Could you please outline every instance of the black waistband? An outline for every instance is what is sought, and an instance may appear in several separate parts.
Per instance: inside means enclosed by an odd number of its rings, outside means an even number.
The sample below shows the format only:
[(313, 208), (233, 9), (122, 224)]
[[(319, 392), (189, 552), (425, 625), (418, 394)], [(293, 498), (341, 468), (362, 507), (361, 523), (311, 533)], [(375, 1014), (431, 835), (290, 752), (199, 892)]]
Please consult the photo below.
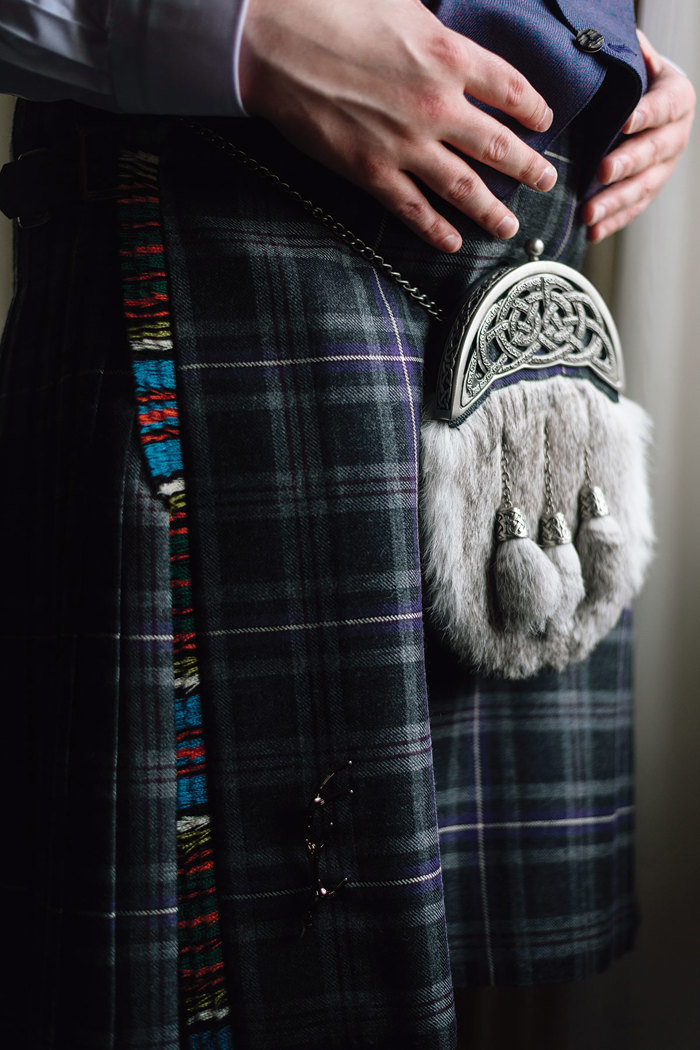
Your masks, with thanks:
[(12, 154), (14, 159), (0, 170), (0, 209), (8, 218), (18, 219), (22, 226), (39, 225), (46, 221), (56, 208), (65, 209), (114, 199), (117, 195), (116, 158), (122, 142), (157, 149), (167, 129), (168, 118), (129, 116), (109, 113), (68, 101), (53, 103), (38, 103), (18, 100), (13, 125)]

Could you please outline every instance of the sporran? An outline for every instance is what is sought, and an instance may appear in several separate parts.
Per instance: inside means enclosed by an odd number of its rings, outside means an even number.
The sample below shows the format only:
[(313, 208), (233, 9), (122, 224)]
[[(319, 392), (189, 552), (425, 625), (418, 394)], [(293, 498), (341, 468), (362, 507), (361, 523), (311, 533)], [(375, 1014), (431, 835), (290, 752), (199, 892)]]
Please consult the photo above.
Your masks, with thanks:
[(569, 266), (538, 261), (545, 246), (538, 240), (529, 243), (530, 263), (496, 270), (473, 289), (454, 324), (444, 352), (434, 399), (426, 405), (422, 430), (421, 537), (428, 612), (459, 657), (480, 670), (516, 679), (530, 676), (545, 668), (560, 670), (588, 655), (641, 587), (652, 553), (653, 533), (645, 462), (651, 421), (640, 407), (623, 396), (624, 372), (618, 333), (605, 303), (590, 282)]

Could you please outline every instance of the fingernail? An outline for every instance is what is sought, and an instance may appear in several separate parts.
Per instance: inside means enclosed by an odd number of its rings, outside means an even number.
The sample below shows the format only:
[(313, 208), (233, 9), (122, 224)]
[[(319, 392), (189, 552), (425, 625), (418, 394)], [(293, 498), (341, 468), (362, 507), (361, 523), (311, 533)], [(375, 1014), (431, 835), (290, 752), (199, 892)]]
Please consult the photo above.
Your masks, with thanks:
[(440, 249), (448, 253), (453, 253), (457, 251), (461, 245), (461, 239), (456, 233), (449, 233), (442, 241), (439, 246)]
[(534, 188), (541, 192), (547, 192), (553, 188), (557, 181), (557, 170), (552, 166), (548, 166), (537, 181)]
[(588, 226), (592, 226), (599, 222), (605, 215), (605, 208), (600, 205), (594, 206), (588, 221)]
[(508, 215), (501, 220), (495, 231), (496, 235), (499, 239), (508, 239), (514, 236), (517, 232), (519, 228), (518, 220), (513, 215)]
[(640, 128), (645, 118), (643, 111), (636, 110), (631, 116), (628, 127), (628, 134), (632, 134)]
[(553, 120), (554, 113), (550, 107), (547, 107), (545, 114), (541, 121), (537, 126), (535, 130), (540, 131), (546, 131), (550, 127)]
[(622, 176), (622, 163), (618, 160), (612, 161), (612, 163), (606, 183), (611, 183), (617, 181)]

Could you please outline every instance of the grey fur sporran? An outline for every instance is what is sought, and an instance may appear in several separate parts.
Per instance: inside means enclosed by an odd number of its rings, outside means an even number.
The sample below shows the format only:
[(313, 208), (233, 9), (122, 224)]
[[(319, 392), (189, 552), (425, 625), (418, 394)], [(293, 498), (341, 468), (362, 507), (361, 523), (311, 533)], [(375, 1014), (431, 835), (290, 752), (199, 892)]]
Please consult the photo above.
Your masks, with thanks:
[(575, 270), (562, 264), (538, 261), (544, 246), (539, 240), (529, 244), (530, 263), (499, 269), (475, 287), (455, 321), (444, 353), (434, 401), (427, 405), (422, 428), (421, 540), (428, 615), (441, 628), (455, 652), (473, 667), (510, 678), (528, 677), (545, 668), (560, 670), (588, 655), (640, 589), (651, 558), (654, 539), (646, 467), (651, 422), (643, 409), (623, 396), (624, 372), (618, 333), (606, 305), (594, 287)]

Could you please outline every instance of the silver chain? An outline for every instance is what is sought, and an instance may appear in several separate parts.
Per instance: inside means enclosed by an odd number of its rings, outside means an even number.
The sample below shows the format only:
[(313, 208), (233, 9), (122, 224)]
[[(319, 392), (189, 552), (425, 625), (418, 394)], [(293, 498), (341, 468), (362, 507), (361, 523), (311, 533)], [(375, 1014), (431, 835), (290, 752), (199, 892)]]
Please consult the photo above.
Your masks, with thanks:
[(278, 174), (255, 158), (242, 148), (206, 126), (181, 117), (181, 123), (259, 178), (293, 200), (344, 242), (354, 251), (399, 285), (408, 295), (431, 315), (440, 321), (444, 320), (443, 310), (425, 293), (421, 291), (360, 237), (322, 208), (304, 196)]
[(554, 505), (551, 463), (551, 454), (548, 425), (545, 422), (544, 433), (544, 461), (545, 489), (547, 513), (551, 516), (555, 514)]
[(589, 451), (588, 446), (584, 446), (584, 477), (585, 485), (589, 488), (593, 487), (592, 477), (590, 469)]
[(504, 439), (502, 440), (501, 455), (502, 498), (502, 510), (508, 510), (512, 509), (512, 494), (511, 487), (512, 481), (509, 469), (509, 462), (510, 450)]

